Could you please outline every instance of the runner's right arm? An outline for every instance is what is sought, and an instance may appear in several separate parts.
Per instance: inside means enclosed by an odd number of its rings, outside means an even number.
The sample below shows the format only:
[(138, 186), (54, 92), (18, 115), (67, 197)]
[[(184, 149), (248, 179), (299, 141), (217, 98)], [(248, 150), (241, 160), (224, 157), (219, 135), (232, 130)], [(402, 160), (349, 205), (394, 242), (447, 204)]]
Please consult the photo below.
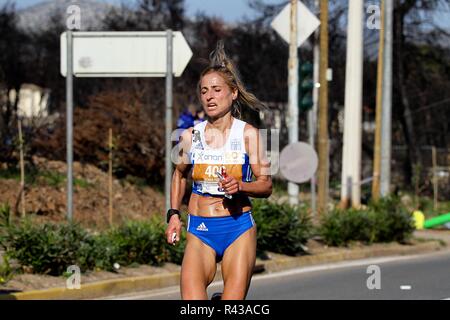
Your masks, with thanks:
[(192, 133), (193, 127), (186, 129), (182, 134), (178, 146), (177, 163), (175, 167), (174, 173), (172, 177), (171, 190), (171, 202), (171, 208), (179, 210), (181, 205), (182, 200), (185, 193), (185, 189), (188, 176), (190, 170), (192, 165), (191, 165), (189, 157), (189, 153), (191, 145), (192, 137)]
[[(190, 164), (189, 154), (192, 138), (192, 127), (182, 132), (178, 146), (175, 169), (172, 178), (170, 200), (171, 209), (181, 210), (180, 209), (183, 197), (185, 193), (186, 184), (188, 175), (191, 168), (191, 162)], [(172, 245), (172, 234), (176, 231), (176, 241), (179, 241), (179, 237), (181, 232), (181, 221), (178, 215), (174, 215), (170, 218), (166, 232), (167, 242)]]

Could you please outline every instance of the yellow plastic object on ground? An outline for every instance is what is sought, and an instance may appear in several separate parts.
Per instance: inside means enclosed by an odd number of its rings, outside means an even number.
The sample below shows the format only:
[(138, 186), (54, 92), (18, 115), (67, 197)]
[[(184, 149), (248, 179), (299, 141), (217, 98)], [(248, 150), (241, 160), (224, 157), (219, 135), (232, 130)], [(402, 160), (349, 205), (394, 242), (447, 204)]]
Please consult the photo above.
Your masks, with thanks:
[(417, 210), (413, 212), (413, 218), (415, 222), (416, 229), (419, 230), (424, 229), (425, 217), (422, 211)]

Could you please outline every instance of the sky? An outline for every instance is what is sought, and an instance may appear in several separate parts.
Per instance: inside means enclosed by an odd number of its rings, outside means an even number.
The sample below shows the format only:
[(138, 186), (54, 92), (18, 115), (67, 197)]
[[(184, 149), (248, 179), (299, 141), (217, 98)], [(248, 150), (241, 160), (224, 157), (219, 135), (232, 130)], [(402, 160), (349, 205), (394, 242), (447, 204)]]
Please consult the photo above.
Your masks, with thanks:
[[(211, 16), (219, 16), (227, 22), (237, 22), (245, 16), (250, 18), (254, 17), (255, 12), (247, 5), (248, 0), (185, 0), (185, 7), (187, 16), (193, 17), (198, 11), (202, 11)], [(450, 12), (447, 10), (436, 12), (434, 18), (436, 23), (445, 29), (450, 30)], [(47, 0), (15, 0), (18, 8), (22, 8), (46, 1)], [(109, 3), (118, 5), (123, 2), (132, 4), (137, 0), (98, 0), (96, 1)], [(288, 0), (262, 0), (268, 4), (275, 4), (286, 3)], [(0, 5), (2, 5), (9, 0), (0, 0)], [(366, 1), (369, 3), (372, 1)], [(378, 2), (374, 0), (373, 2)]]
[[(203, 11), (208, 15), (221, 16), (226, 22), (237, 22), (245, 15), (249, 17), (253, 16), (254, 12), (247, 4), (247, 0), (185, 0), (185, 4), (186, 14), (189, 16), (194, 16), (196, 12)], [(16, 0), (17, 7), (22, 8), (39, 3), (45, 0)], [(101, 2), (105, 2), (113, 4), (128, 3), (134, 3), (134, 0), (96, 0)], [(285, 0), (264, 0), (265, 3), (272, 4), (277, 3), (275, 4), (286, 2)], [(0, 5), (7, 2), (7, 0), (0, 0)]]

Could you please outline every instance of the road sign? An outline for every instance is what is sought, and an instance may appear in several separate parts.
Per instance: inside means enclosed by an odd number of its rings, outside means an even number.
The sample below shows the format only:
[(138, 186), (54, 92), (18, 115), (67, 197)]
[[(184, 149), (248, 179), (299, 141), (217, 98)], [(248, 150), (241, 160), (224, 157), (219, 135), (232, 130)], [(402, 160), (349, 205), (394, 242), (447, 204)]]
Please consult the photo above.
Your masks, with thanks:
[[(297, 19), (298, 23), (298, 34), (297, 36), (298, 46), (301, 46), (314, 31), (318, 28), (320, 24), (320, 20), (300, 1), (298, 1)], [(290, 3), (284, 7), (284, 8), (275, 18), (272, 22), (271, 25), (280, 35), (288, 44), (290, 41), (290, 15), (291, 7)]]
[[(66, 113), (67, 161), (67, 218), (71, 222), (73, 215), (73, 76), (84, 77), (166, 77), (166, 115), (165, 119), (166, 133), (166, 168), (165, 193), (169, 195), (172, 167), (172, 163), (170, 162), (172, 121), (173, 95), (173, 75), (180, 76), (192, 56), (192, 52), (185, 40), (181, 32), (174, 32), (170, 29), (165, 32), (75, 32), (69, 31), (61, 35), (61, 74), (66, 77), (66, 95), (67, 109)], [(170, 199), (166, 196), (166, 210), (170, 204)]]
[[(77, 77), (165, 77), (167, 68), (167, 33), (163, 32), (73, 32), (73, 74)], [(192, 52), (181, 32), (175, 31), (173, 35), (173, 74), (177, 77), (182, 74), (192, 56)], [(67, 69), (66, 46), (67, 35), (65, 31), (61, 36), (61, 74), (66, 77)]]
[(280, 156), (280, 169), (282, 174), (288, 181), (296, 183), (303, 183), (310, 180), (317, 170), (318, 164), (318, 157), (316, 151), (308, 144), (300, 142), (290, 144), (283, 149)]

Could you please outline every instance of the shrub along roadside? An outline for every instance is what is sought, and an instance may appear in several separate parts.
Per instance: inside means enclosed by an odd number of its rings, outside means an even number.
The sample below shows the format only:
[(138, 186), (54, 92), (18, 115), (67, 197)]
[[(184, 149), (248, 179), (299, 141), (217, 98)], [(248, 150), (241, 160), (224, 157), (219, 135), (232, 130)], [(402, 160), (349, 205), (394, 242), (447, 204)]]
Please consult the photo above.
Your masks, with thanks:
[(294, 207), (287, 204), (277, 204), (272, 202), (261, 200), (254, 200), (252, 212), (257, 226), (257, 248), (261, 251), (268, 251), (290, 255), (295, 255), (303, 253), (304, 245), (311, 235), (312, 229), (312, 225), (310, 217), (305, 209), (298, 207)]
[(117, 263), (122, 266), (127, 266), (133, 264), (139, 264), (160, 265), (165, 262), (181, 263), (186, 236), (182, 235), (180, 243), (175, 247), (167, 245), (165, 241), (164, 226), (161, 218), (155, 217), (146, 222), (128, 221), (120, 226), (96, 235), (90, 234), (77, 224), (56, 224), (48, 223), (40, 225), (33, 224), (30, 220), (26, 220), (16, 225), (9, 225), (6, 232), (1, 233), (0, 244), (5, 250), (8, 257), (15, 259), (26, 269), (36, 273), (54, 275), (62, 275), (70, 265), (78, 265), (83, 272), (96, 269), (114, 271), (114, 264)]
[[(165, 223), (159, 215), (147, 221), (129, 221), (110, 230), (97, 234), (90, 233), (77, 224), (35, 224), (29, 219), (16, 224), (9, 224), (7, 218), (8, 214), (4, 213), (4, 217), (0, 221), (0, 246), (4, 248), (8, 258), (17, 260), (24, 268), (33, 272), (54, 275), (62, 275), (70, 265), (78, 265), (83, 272), (97, 269), (114, 271), (114, 263), (124, 266), (139, 264), (161, 265), (166, 262), (181, 264), (186, 240), (184, 230), (181, 236), (181, 241), (175, 246), (168, 245), (165, 240)], [(314, 234), (319, 234), (328, 245), (337, 246), (347, 245), (350, 241), (361, 241), (368, 244), (377, 242), (406, 241), (411, 235), (414, 229), (411, 217), (399, 204), (397, 199), (390, 198), (371, 205), (365, 210), (334, 211), (322, 218), (322, 223), (318, 230), (314, 228), (306, 208), (293, 207), (288, 204), (277, 204), (263, 200), (254, 200), (252, 212), (257, 226), (257, 247), (259, 251), (268, 251), (290, 255), (303, 254), (303, 246)]]
[(94, 243), (94, 238), (90, 235), (78, 225), (72, 224), (50, 224), (48, 223), (40, 225), (33, 224), (30, 220), (26, 220), (19, 224), (10, 224), (7, 231), (3, 233), (0, 239), (0, 244), (5, 250), (7, 256), (16, 260), (23, 266), (33, 272), (52, 275), (61, 275), (69, 265), (78, 265), (82, 270), (86, 270), (92, 267), (89, 263), (90, 259), (83, 255), (91, 250), (87, 249)]
[[(180, 242), (175, 246), (168, 245), (165, 240), (165, 224), (161, 217), (156, 216), (148, 221), (128, 221), (117, 227), (95, 235), (86, 231), (79, 224), (54, 224), (48, 223), (41, 225), (34, 224), (29, 220), (25, 220), (18, 224), (3, 225), (3, 233), (0, 232), (0, 243), (5, 249), (9, 257), (15, 259), (23, 266), (33, 272), (54, 275), (62, 275), (69, 265), (78, 265), (83, 272), (96, 269), (114, 271), (114, 263), (124, 266), (135, 264), (141, 264), (160, 265), (166, 262), (181, 264), (183, 256), (186, 238), (185, 231), (182, 232)], [(310, 221), (306, 211), (286, 204), (280, 205), (260, 200), (255, 200), (252, 212), (258, 227), (258, 249), (292, 255), (303, 253), (302, 246), (307, 241), (311, 227)]]
[(395, 197), (381, 199), (378, 203), (370, 203), (367, 209), (356, 210), (352, 209), (346, 211), (337, 209), (322, 217), (318, 233), (322, 237), (326, 244), (333, 246), (344, 246), (354, 241), (359, 241), (368, 244), (384, 242), (397, 242), (404, 243), (410, 239), (414, 230), (414, 224), (411, 216), (401, 204), (399, 199)]

